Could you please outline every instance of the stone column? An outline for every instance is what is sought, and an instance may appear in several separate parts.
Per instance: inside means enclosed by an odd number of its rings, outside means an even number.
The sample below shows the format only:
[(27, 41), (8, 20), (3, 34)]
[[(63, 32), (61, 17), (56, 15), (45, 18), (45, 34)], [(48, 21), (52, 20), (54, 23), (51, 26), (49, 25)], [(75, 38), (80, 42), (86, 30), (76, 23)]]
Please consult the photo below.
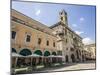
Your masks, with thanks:
[(16, 69), (18, 57), (15, 58), (15, 64), (14, 66)]

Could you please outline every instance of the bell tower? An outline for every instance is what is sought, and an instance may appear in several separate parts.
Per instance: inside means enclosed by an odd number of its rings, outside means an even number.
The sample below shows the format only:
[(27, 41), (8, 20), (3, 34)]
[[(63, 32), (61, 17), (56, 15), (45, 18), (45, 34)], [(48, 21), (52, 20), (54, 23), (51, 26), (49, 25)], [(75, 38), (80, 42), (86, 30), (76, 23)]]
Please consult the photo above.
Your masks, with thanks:
[(68, 23), (67, 14), (64, 9), (60, 12), (59, 11), (60, 20), (61, 22), (68, 26)]

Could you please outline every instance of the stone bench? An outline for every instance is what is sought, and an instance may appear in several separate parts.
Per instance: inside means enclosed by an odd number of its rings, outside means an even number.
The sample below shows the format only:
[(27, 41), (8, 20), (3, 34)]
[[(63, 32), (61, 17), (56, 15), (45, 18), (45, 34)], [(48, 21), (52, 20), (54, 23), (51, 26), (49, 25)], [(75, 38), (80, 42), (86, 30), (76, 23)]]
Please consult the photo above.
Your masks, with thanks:
[(44, 65), (40, 65), (36, 66), (36, 69), (39, 69), (44, 67)]
[(24, 71), (28, 71), (28, 66), (27, 68), (23, 68), (15, 69), (12, 70), (12, 73), (15, 74), (18, 72)]
[(27, 71), (29, 69), (27, 68), (18, 68), (20, 69), (15, 69), (15, 72), (23, 71)]

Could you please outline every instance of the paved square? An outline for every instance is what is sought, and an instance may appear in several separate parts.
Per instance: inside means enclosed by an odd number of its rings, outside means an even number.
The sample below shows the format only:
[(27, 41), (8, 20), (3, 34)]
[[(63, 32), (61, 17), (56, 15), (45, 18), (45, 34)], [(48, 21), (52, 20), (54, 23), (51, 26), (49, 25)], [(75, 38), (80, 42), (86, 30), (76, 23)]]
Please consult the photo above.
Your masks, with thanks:
[(47, 68), (43, 69), (40, 71), (37, 72), (46, 72), (59, 71), (63, 71), (76, 70), (80, 70), (91, 69), (95, 69), (96, 67), (94, 66), (96, 66), (94, 61), (87, 61), (89, 62), (79, 63), (73, 63), (65, 64), (59, 67)]

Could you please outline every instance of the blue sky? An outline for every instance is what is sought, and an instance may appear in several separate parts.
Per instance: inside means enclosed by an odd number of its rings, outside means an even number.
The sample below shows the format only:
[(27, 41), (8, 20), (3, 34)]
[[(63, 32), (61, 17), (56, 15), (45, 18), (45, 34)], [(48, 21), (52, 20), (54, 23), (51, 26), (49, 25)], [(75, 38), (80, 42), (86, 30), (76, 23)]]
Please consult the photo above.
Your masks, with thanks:
[(68, 21), (69, 27), (73, 30), (83, 38), (83, 42), (86, 44), (89, 44), (95, 42), (95, 21), (96, 15), (95, 17), (96, 11), (96, 10), (95, 6), (83, 6), (75, 5), (63, 4), (59, 4), (43, 3), (28, 2), (24, 2), (12, 1), (12, 8), (32, 18), (48, 26), (50, 26), (58, 22), (59, 20), (59, 12), (63, 9), (67, 12), (68, 16)]

